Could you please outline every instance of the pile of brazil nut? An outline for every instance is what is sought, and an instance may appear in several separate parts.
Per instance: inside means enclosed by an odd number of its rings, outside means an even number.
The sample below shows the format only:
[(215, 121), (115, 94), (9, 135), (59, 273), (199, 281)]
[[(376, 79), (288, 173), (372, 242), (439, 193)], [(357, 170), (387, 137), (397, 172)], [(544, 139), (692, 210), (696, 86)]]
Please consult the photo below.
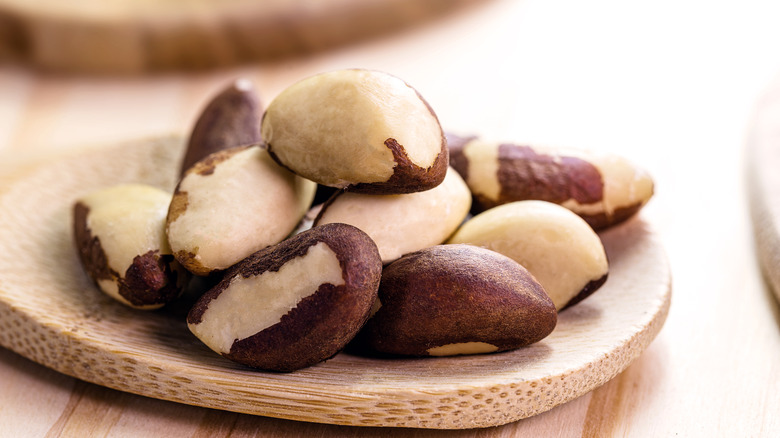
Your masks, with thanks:
[(501, 352), (543, 340), (556, 326), (558, 312), (583, 300), (606, 282), (609, 263), (597, 232), (635, 214), (653, 195), (653, 179), (621, 157), (543, 148), (445, 134), (434, 111), (413, 87), (384, 72), (353, 69), (322, 73), (294, 83), (263, 108), (251, 83), (242, 79), (231, 84), (209, 102), (194, 125), (174, 193), (141, 184), (126, 184), (103, 188), (77, 199), (73, 208), (75, 241), (83, 268), (103, 292), (133, 309), (157, 309), (177, 300), (193, 278), (208, 279), (185, 318), (190, 331), (208, 347), (226, 358), (259, 369), (288, 372), (322, 362), (346, 348), (365, 354), (439, 356)]

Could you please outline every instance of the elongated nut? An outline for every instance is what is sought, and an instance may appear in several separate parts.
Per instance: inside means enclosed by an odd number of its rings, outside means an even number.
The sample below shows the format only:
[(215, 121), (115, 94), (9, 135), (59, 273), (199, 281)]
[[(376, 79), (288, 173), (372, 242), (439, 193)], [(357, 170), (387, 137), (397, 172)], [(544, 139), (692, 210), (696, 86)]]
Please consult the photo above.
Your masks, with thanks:
[(153, 187), (137, 184), (128, 184), (109, 187), (93, 192), (79, 199), (74, 206), (74, 236), (80, 259), (87, 273), (97, 284), (103, 292), (120, 302), (131, 307), (143, 309), (156, 309), (177, 298), (189, 279), (189, 274), (174, 259), (165, 235), (165, 218), (171, 198), (171, 194)]
[(248, 79), (237, 79), (213, 98), (203, 110), (198, 118), (191, 134), (181, 166), (180, 175), (184, 174), (194, 164), (212, 153), (233, 147), (255, 144), (260, 142), (260, 120), (262, 113), (262, 105), (252, 84)]
[(365, 345), (384, 353), (424, 356), (446, 356), (495, 352), (517, 348), (539, 341), (553, 331), (557, 322), (557, 314), (554, 306), (540, 284), (520, 265), (509, 258), (495, 252), (469, 245), (439, 245), (409, 254), (385, 267), (378, 295), (379, 305), (359, 336), (359, 345)]
[(297, 174), (324, 185), (365, 193), (380, 194), (412, 193), (433, 188), (443, 180), (448, 164), (448, 154), (444, 137), (438, 119), (426, 101), (411, 87), (399, 79), (382, 72), (362, 70), (340, 70), (309, 77), (287, 88), (270, 103), (263, 117), (261, 128), (263, 140), (274, 158)]
[(465, 243), (487, 248), (508, 256), (525, 267), (541, 284), (559, 310), (577, 303), (594, 292), (606, 281), (608, 273), (608, 262), (601, 239), (585, 221), (569, 210), (558, 205), (543, 201), (518, 201), (489, 209), (469, 220), (450, 238), (449, 243)]
[(451, 165), (464, 177), (474, 196), (476, 210), (480, 211), (509, 202), (524, 200), (542, 200), (562, 205), (580, 215), (595, 229), (602, 229), (625, 220), (640, 210), (652, 197), (654, 184), (649, 174), (623, 158), (615, 155), (597, 154), (584, 151), (568, 150), (485, 141), (472, 137), (460, 137), (448, 135)]
[(167, 234), (173, 253), (182, 265), (197, 275), (206, 275), (214, 271), (224, 270), (256, 251), (279, 242), (293, 230), (307, 210), (313, 197), (316, 186), (313, 182), (298, 177), (277, 165), (268, 155), (266, 151), (257, 146), (233, 148), (210, 155), (189, 169), (176, 188), (167, 217)]
[(190, 330), (211, 349), (234, 361), (257, 368), (278, 371), (291, 371), (318, 363), (335, 355), (353, 338), (365, 322), (376, 299), (382, 266), (376, 246), (366, 234), (354, 227), (344, 224), (331, 224), (313, 228), (278, 244), (255, 253), (229, 270), (222, 281), (199, 300), (189, 314), (187, 320)]
[(442, 243), (453, 233), (466, 217), (471, 205), (471, 195), (464, 181), (455, 171), (449, 171), (441, 185), (428, 191), (397, 195), (373, 195), (344, 192), (337, 195), (324, 205), (314, 223), (319, 224), (342, 222), (356, 226), (368, 234), (377, 244), (383, 263), (388, 263), (400, 257), (404, 254)]

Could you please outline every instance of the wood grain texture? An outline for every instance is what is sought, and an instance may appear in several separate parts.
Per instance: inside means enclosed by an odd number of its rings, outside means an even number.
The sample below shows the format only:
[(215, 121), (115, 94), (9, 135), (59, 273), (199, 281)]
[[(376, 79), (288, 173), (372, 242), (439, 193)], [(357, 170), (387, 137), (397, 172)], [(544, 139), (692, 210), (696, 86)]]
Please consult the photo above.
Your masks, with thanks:
[(602, 290), (581, 304), (562, 313), (554, 334), (533, 346), (501, 354), (451, 358), (386, 360), (342, 354), (322, 364), (289, 374), (262, 373), (234, 364), (211, 352), (188, 332), (182, 316), (173, 311), (141, 312), (121, 306), (97, 291), (81, 270), (74, 252), (70, 230), (70, 209), (73, 199), (97, 187), (120, 182), (144, 182), (172, 189), (184, 140), (172, 137), (120, 144), (62, 158), (17, 174), (0, 196), (0, 241), (7, 247), (0, 254), (0, 264), (5, 268), (0, 275), (0, 344), (52, 369), (104, 386), (164, 400), (273, 417), (334, 424), (437, 428), (468, 428), (498, 425), (538, 414), (580, 396), (610, 380), (628, 366), (649, 345), (665, 321), (671, 297), (670, 271), (664, 252), (647, 224), (638, 218), (602, 234), (612, 267), (609, 280)]
[(14, 57), (47, 70), (87, 73), (132, 73), (178, 69), (205, 69), (236, 64), (241, 62), (272, 59), (287, 55), (313, 52), (416, 25), (459, 7), (482, 0), (430, 0), (422, 2), (411, 0), (337, 0), (315, 1), (277, 0), (217, 0), (113, 1), (83, 0), (68, 2), (50, 1), (0, 0), (0, 59)]
[(747, 174), (752, 223), (755, 236), (756, 248), (762, 269), (776, 296), (780, 301), (780, 78), (771, 84), (766, 92), (758, 101), (750, 128), (747, 144)]

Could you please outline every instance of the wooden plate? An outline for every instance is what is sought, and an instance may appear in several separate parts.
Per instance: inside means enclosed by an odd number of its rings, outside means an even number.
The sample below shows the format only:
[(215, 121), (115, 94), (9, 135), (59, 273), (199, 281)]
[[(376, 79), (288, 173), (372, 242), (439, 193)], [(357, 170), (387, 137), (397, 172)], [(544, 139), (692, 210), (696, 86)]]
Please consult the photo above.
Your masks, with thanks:
[(758, 102), (749, 131), (747, 146), (747, 180), (752, 220), (757, 252), (762, 269), (776, 296), (780, 301), (780, 76)]
[(202, 69), (315, 51), (397, 30), (421, 23), (464, 5), (484, 0), (321, 0), (315, 1), (269, 0), (77, 0), (64, 2), (57, 0), (0, 0), (0, 60), (5, 57), (18, 57), (33, 65), (50, 70), (99, 73), (132, 73), (176, 69)]
[(71, 236), (70, 206), (75, 198), (93, 189), (120, 182), (145, 182), (172, 189), (183, 141), (174, 137), (105, 147), (45, 163), (11, 177), (0, 198), (0, 344), (32, 360), (69, 375), (104, 386), (156, 398), (212, 408), (282, 418), (334, 424), (434, 428), (467, 428), (499, 425), (543, 412), (591, 391), (621, 372), (645, 349), (661, 329), (669, 309), (671, 292), (669, 266), (663, 249), (646, 223), (637, 218), (602, 234), (612, 266), (607, 285), (583, 303), (562, 313), (555, 331), (541, 343), (511, 352), (467, 357), (388, 360), (341, 354), (324, 363), (288, 374), (258, 372), (232, 363), (209, 351), (188, 332), (183, 318), (168, 310), (149, 313), (129, 309), (104, 296), (88, 280), (76, 259)]

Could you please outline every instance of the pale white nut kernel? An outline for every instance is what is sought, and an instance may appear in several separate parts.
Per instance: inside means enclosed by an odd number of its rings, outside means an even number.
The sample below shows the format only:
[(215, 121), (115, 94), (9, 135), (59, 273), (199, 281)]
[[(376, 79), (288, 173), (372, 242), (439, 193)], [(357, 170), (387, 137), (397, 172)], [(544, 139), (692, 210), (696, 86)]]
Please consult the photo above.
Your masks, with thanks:
[(323, 73), (302, 80), (287, 88), (271, 102), (262, 119), (261, 134), (270, 152), (277, 160), (297, 174), (324, 185), (373, 193), (406, 193), (425, 190), (440, 183), (446, 171), (448, 155), (441, 127), (435, 114), (421, 96), (415, 90), (400, 79), (382, 72), (354, 69)]
[(266, 151), (257, 146), (233, 148), (213, 154), (196, 164), (188, 170), (176, 189), (167, 218), (167, 233), (174, 255), (186, 268), (198, 275), (205, 275), (213, 271), (226, 269), (256, 251), (279, 242), (290, 234), (307, 211), (313, 198), (316, 185), (311, 181), (298, 177), (275, 163)]
[(345, 223), (356, 226), (368, 234), (377, 245), (384, 264), (389, 263), (405, 254), (442, 243), (454, 232), (467, 216), (471, 206), (471, 194), (463, 179), (453, 170), (449, 170), (442, 184), (430, 190), (415, 193), (395, 195), (371, 195), (347, 192), (339, 194), (324, 206), (314, 224)]
[(466, 221), (448, 242), (470, 244), (489, 249), (509, 257), (522, 265), (538, 280), (552, 300), (558, 310), (574, 304), (592, 293), (606, 281), (608, 270), (608, 260), (600, 238), (584, 220), (566, 208), (544, 201), (518, 201), (492, 208)]

